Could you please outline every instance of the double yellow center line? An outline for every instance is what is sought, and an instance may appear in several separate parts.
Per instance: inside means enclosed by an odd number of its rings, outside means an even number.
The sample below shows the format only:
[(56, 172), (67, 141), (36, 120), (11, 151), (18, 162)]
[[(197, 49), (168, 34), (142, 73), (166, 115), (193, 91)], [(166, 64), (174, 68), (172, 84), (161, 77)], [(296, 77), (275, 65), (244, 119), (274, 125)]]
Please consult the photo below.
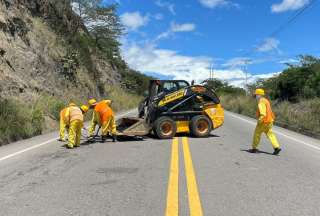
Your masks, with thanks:
[[(167, 199), (167, 203), (165, 216), (179, 216), (179, 142), (178, 138), (174, 138), (172, 142), (171, 161), (170, 170)], [(201, 203), (199, 195), (197, 183), (194, 170), (192, 159), (188, 142), (188, 138), (184, 137), (182, 139), (184, 161), (185, 167), (185, 172), (187, 185), (189, 205), (190, 216), (202, 216), (203, 214)]]

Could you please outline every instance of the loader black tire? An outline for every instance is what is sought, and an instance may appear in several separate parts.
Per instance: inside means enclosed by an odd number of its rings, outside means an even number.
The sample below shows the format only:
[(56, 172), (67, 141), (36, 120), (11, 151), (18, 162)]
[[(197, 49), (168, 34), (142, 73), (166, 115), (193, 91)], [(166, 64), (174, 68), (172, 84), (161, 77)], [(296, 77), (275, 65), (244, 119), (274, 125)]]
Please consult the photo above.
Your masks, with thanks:
[(177, 128), (176, 124), (174, 120), (168, 117), (161, 117), (155, 121), (153, 130), (156, 136), (160, 139), (170, 139), (174, 137), (176, 133), (177, 129)]
[(203, 137), (207, 137), (209, 136), (211, 131), (212, 131), (212, 123), (210, 119), (207, 116), (203, 115), (197, 115), (192, 118), (190, 124), (190, 128), (191, 134), (195, 137), (201, 138)]

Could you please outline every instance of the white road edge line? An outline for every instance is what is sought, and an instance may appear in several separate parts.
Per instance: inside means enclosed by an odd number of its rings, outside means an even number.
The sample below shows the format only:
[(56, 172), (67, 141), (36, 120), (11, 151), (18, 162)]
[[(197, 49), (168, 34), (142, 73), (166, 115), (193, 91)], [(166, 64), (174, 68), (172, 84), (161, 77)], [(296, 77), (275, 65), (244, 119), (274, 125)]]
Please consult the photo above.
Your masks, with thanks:
[[(48, 140), (44, 142), (27, 148), (14, 153), (8, 155), (1, 158), (0, 157), (0, 162), (11, 158), (24, 153), (40, 147), (51, 143), (55, 141), (58, 141), (56, 140), (60, 137), (55, 137), (55, 138)], [(122, 117), (131, 113), (135, 111), (132, 110), (130, 111), (129, 111), (123, 114), (116, 116), (117, 118)]]
[[(278, 131), (274, 130), (274, 134), (275, 133), (282, 136), (292, 140), (296, 142), (307, 146), (320, 151), (320, 147), (315, 146), (300, 140), (289, 136), (285, 134)], [(248, 120), (239, 116), (233, 114), (229, 112), (228, 113), (228, 114), (235, 118), (239, 119), (253, 125), (256, 125), (256, 123)]]

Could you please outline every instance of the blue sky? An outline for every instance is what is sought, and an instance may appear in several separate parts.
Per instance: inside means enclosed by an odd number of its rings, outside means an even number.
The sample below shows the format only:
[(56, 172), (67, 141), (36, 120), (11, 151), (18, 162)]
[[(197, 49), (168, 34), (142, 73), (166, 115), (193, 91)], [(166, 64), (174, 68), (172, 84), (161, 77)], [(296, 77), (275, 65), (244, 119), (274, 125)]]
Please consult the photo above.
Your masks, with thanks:
[(285, 68), (284, 62), (295, 62), (298, 54), (311, 54), (319, 56), (320, 52), (320, 30), (319, 26), (320, 16), (320, 4), (316, 3), (311, 7), (293, 23), (285, 27), (285, 29), (275, 36), (269, 37), (272, 32), (296, 13), (311, 2), (311, 0), (211, 0), (131, 0), (116, 0), (119, 4), (119, 14), (123, 23), (126, 27), (127, 34), (122, 39), (122, 55), (131, 67), (147, 74), (152, 74), (162, 78), (171, 78), (201, 81), (209, 76), (209, 67), (213, 65), (215, 77), (228, 81), (235, 85), (242, 86), (244, 78), (243, 66), (244, 60), (248, 60), (248, 69), (250, 82), (260, 77), (269, 77), (281, 71)]

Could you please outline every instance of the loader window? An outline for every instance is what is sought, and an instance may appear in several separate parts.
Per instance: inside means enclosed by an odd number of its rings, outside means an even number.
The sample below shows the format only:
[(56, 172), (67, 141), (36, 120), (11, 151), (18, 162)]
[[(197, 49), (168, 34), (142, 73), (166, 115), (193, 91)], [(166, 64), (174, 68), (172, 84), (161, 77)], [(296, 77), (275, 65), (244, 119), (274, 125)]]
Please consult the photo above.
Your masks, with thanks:
[(189, 86), (190, 85), (186, 82), (184, 81), (180, 81), (178, 82), (179, 88), (179, 89), (184, 88)]
[(177, 83), (171, 82), (165, 82), (163, 85), (163, 92), (168, 93), (173, 92), (178, 90), (178, 88), (176, 84)]

